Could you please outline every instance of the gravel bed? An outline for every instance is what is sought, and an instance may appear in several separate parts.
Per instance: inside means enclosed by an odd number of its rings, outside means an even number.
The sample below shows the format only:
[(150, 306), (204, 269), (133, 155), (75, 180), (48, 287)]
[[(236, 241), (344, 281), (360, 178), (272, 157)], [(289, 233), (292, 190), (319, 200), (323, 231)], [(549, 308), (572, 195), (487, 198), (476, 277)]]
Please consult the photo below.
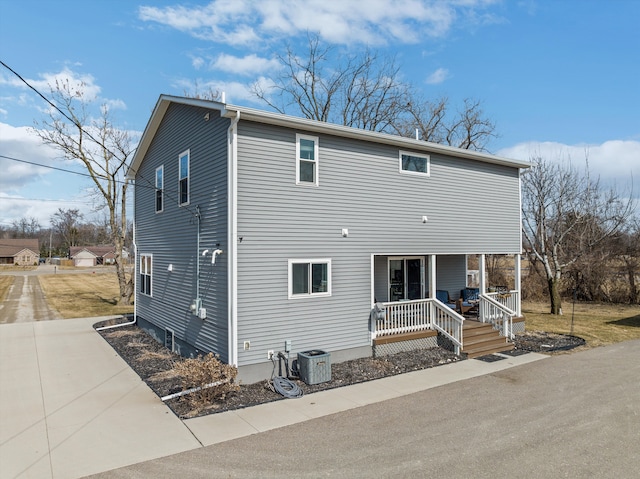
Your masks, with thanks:
[[(168, 350), (139, 327), (133, 325), (98, 332), (160, 398), (182, 390), (181, 379), (172, 372), (176, 363), (184, 359)], [(292, 380), (305, 394), (358, 383), (459, 361), (465, 359), (441, 348), (434, 348), (400, 353), (378, 358), (369, 357), (337, 363), (331, 365), (331, 381), (309, 386), (300, 380)], [(240, 384), (239, 389), (212, 403), (194, 409), (194, 405), (183, 397), (166, 401), (167, 405), (181, 418), (193, 417), (247, 407), (278, 400), (286, 399), (271, 389), (268, 381), (263, 381), (253, 384)], [(584, 340), (572, 336), (554, 335), (537, 332), (529, 332), (516, 335), (514, 355), (521, 354), (532, 351), (541, 352), (551, 352), (578, 346), (584, 344)], [(279, 370), (276, 364), (275, 375)]]

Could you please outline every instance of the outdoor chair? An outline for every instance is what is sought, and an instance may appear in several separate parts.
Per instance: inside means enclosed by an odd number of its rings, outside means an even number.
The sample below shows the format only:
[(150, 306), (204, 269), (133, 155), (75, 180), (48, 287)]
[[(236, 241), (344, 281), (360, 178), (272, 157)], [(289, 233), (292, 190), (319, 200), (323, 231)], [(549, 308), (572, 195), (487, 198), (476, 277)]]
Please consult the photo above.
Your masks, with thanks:
[(456, 309), (456, 303), (450, 299), (450, 296), (448, 291), (444, 290), (436, 290), (436, 299), (448, 306), (452, 309)]

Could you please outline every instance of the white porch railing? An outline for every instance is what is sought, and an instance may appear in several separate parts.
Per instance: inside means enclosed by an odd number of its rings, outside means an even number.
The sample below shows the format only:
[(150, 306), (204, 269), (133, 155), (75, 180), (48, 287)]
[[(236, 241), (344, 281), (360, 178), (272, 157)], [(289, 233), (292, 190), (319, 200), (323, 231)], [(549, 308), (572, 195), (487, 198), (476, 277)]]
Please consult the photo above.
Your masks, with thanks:
[(485, 293), (485, 295), (491, 298), (500, 303), (512, 311), (517, 315), (520, 309), (519, 307), (520, 303), (520, 292), (516, 290), (510, 290), (512, 291), (498, 292), (493, 292)]
[(465, 318), (438, 300), (434, 300), (431, 305), (432, 321), (433, 328), (442, 334), (453, 343), (455, 354), (459, 355), (463, 347), (463, 326)]
[(480, 294), (479, 313), (479, 320), (484, 323), (489, 323), (493, 325), (493, 328), (499, 331), (501, 335), (509, 339), (513, 339), (513, 334), (512, 319), (516, 316), (516, 312), (503, 304), (493, 297), (487, 294)]
[(445, 336), (453, 343), (456, 354), (460, 354), (463, 342), (463, 327), (464, 317), (436, 299), (426, 299), (381, 303), (382, 309), (376, 316), (373, 325), (372, 338), (407, 333), (424, 330), (436, 330)]

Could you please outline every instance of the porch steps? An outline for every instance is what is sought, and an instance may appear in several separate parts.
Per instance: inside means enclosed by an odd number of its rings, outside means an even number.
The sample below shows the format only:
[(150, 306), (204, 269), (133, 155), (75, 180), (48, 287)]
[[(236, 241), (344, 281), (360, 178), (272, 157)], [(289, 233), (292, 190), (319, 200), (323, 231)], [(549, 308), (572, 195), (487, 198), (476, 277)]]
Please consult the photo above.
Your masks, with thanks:
[(514, 349), (513, 343), (508, 342), (505, 337), (501, 336), (491, 325), (472, 320), (465, 320), (463, 327), (463, 348), (462, 352), (466, 354), (469, 359), (500, 352), (508, 351)]

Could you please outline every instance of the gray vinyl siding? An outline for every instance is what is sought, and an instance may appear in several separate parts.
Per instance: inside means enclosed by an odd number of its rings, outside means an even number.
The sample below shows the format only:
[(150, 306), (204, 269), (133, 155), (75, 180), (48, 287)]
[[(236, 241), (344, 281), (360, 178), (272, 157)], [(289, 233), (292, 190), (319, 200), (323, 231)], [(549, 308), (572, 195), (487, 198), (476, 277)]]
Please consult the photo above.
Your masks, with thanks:
[[(223, 255), (212, 265), (210, 256), (202, 257), (200, 253), (205, 249), (214, 250), (217, 244), (227, 252), (227, 130), (230, 120), (220, 117), (217, 111), (172, 104), (167, 111), (136, 175), (135, 220), (137, 255), (153, 254), (152, 297), (140, 294), (137, 286), (136, 307), (138, 316), (158, 327), (173, 329), (176, 339), (190, 344), (189, 353), (214, 351), (224, 360), (228, 362), (228, 308), (227, 257)], [(178, 155), (190, 149), (189, 202), (188, 206), (178, 206)], [(189, 307), (196, 294), (196, 261), (200, 261), (200, 295), (208, 315), (204, 321), (191, 314)], [(155, 168), (164, 164), (164, 211), (156, 214), (154, 183)], [(197, 251), (197, 206), (201, 215), (200, 252)], [(210, 113), (210, 121), (203, 120), (205, 113)], [(171, 273), (167, 270), (170, 263), (174, 269)]]
[[(514, 253), (520, 251), (519, 171), (515, 168), (439, 155), (431, 155), (431, 177), (423, 177), (399, 173), (399, 148), (391, 146), (319, 134), (319, 187), (295, 185), (295, 136), (307, 132), (240, 120), (239, 124), (238, 157), (238, 235), (243, 240), (238, 245), (238, 337), (239, 365), (265, 362), (267, 349), (282, 350), (286, 339), (292, 340), (292, 353), (317, 348), (332, 351), (369, 345), (368, 320), (371, 303), (371, 254), (412, 255), (486, 253)], [(288, 299), (288, 259), (330, 258), (332, 262), (332, 296)], [(242, 351), (242, 342), (251, 340), (251, 350)], [(349, 237), (342, 237), (341, 228), (349, 228)], [(422, 215), (428, 216), (428, 223), (422, 223)]]
[(457, 300), (460, 296), (460, 291), (466, 287), (466, 256), (462, 255), (441, 255), (436, 258), (436, 284), (438, 290), (445, 290), (449, 292), (450, 300)]

